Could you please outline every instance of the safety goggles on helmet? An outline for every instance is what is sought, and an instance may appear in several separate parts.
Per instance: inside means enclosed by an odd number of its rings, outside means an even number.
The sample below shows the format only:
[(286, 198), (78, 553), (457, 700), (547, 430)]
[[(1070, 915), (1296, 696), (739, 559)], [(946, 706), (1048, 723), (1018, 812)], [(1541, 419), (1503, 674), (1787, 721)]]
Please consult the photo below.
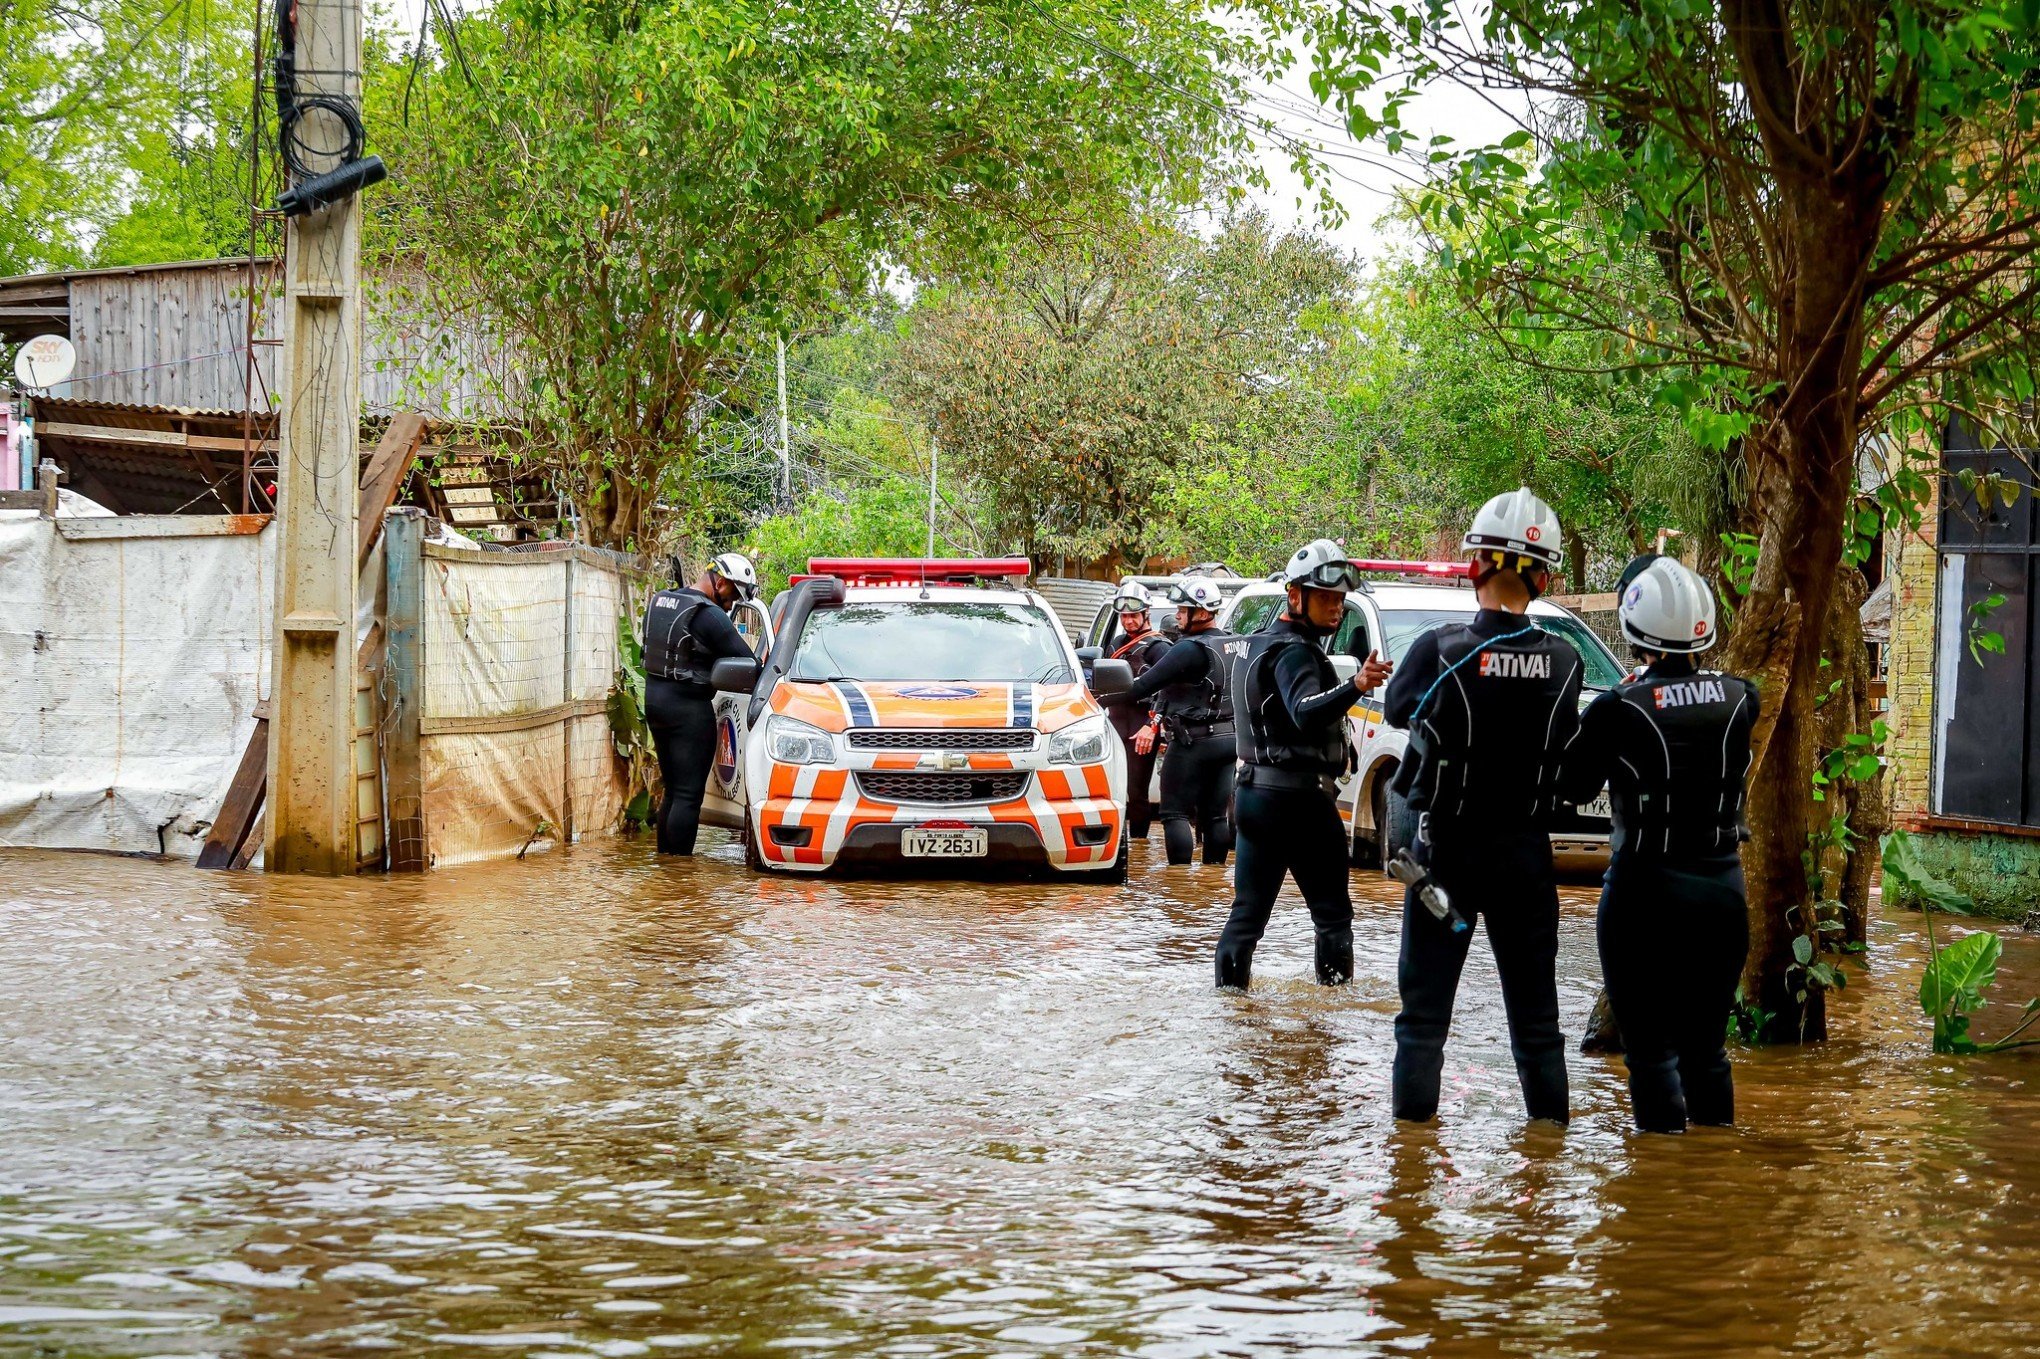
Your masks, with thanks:
[(1350, 591), (1359, 589), (1364, 579), (1362, 572), (1349, 561), (1329, 561), (1317, 564), (1301, 575), (1287, 578), (1287, 584), (1320, 589)]
[(1204, 579), (1194, 579), (1189, 581), (1170, 584), (1163, 589), (1162, 594), (1164, 598), (1178, 606), (1214, 612), (1223, 605), (1223, 595), (1216, 586)]
[(1114, 613), (1120, 614), (1147, 613), (1151, 607), (1153, 601), (1150, 593), (1137, 582), (1132, 582), (1121, 589), (1111, 602), (1111, 608)]

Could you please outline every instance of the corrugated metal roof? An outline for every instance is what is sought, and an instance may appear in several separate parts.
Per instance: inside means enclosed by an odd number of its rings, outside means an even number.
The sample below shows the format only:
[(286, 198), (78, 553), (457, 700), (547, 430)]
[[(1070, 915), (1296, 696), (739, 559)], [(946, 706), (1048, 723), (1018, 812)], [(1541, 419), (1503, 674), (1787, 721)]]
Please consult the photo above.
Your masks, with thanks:
[[(204, 410), (180, 407), (143, 405), (50, 397), (35, 397), (34, 404), (37, 421), (147, 430), (170, 430), (182, 427), (196, 433), (218, 432), (239, 436), (244, 414), (239, 410)], [(257, 410), (251, 416), (258, 432), (272, 430), (278, 420), (275, 412)], [(197, 426), (232, 426), (216, 430)]]
[[(19, 285), (41, 285), (64, 283), (81, 278), (124, 276), (137, 276), (149, 273), (214, 268), (228, 266), (248, 268), (248, 256), (238, 256), (167, 262), (142, 265), (104, 267), (19, 275), (0, 278), (0, 292)], [(276, 263), (275, 257), (257, 256), (255, 261), (258, 267)]]

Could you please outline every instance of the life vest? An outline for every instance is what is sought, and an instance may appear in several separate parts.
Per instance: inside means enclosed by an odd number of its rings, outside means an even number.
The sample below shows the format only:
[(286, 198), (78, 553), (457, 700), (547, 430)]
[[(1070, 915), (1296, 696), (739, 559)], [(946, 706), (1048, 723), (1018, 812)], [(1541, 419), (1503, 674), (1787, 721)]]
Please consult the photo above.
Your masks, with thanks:
[(1345, 771), (1347, 754), (1346, 719), (1342, 712), (1323, 732), (1309, 734), (1298, 727), (1283, 704), (1274, 679), (1274, 663), (1283, 646), (1302, 646), (1312, 659), (1322, 691), (1336, 686), (1340, 680), (1328, 657), (1310, 638), (1295, 632), (1262, 631), (1247, 638), (1248, 652), (1234, 672), (1234, 707), (1240, 718), (1237, 734), (1239, 757), (1247, 763), (1305, 774), (1338, 776)]
[(702, 647), (693, 631), (694, 621), (700, 609), (713, 603), (706, 596), (690, 588), (681, 587), (654, 592), (648, 602), (644, 629), (643, 652), (645, 673), (648, 677), (706, 686), (709, 681), (707, 665), (703, 663)]
[(1232, 675), (1235, 664), (1245, 652), (1248, 640), (1215, 628), (1201, 632), (1184, 634), (1177, 645), (1187, 642), (1202, 647), (1208, 653), (1205, 673), (1196, 680), (1168, 685), (1157, 694), (1155, 705), (1173, 740), (1199, 739), (1211, 733), (1211, 728), (1232, 723), (1234, 717)]
[(1616, 729), (1610, 781), (1616, 850), (1674, 857), (1714, 855), (1733, 851), (1740, 842), (1746, 777), (1750, 761), (1749, 739), (1759, 703), (1754, 686), (1747, 681), (1714, 670), (1680, 675), (1645, 676), (1596, 699), (1596, 703), (1621, 703), (1635, 715)]
[(1409, 724), (1410, 748), (1393, 785), (1414, 810), (1448, 818), (1479, 818), (1498, 828), (1538, 825), (1555, 810), (1559, 765), (1573, 721), (1558, 722), (1559, 709), (1573, 701), (1583, 662), (1569, 643), (1526, 622), (1518, 635), (1491, 636), (1464, 625), (1449, 625), (1436, 631), (1439, 674)]

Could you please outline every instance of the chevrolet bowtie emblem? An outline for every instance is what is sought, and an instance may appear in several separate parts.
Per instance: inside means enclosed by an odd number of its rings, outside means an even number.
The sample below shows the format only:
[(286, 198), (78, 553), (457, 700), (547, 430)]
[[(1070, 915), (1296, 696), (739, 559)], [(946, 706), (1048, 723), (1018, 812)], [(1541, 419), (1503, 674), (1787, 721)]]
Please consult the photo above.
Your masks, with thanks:
[(970, 758), (966, 753), (950, 751), (940, 751), (923, 755), (918, 762), (918, 767), (948, 771), (967, 769), (970, 765)]

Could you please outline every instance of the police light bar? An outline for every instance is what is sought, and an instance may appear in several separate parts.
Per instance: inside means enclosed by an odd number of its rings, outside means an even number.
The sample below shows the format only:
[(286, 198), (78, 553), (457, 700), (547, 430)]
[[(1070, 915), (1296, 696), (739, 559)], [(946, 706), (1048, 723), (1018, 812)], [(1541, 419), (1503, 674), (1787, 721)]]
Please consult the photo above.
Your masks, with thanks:
[(1363, 572), (1389, 574), (1438, 577), (1468, 577), (1471, 573), (1471, 563), (1467, 561), (1434, 561), (1416, 560), (1362, 559), (1352, 561), (1352, 565)]
[(808, 565), (809, 575), (833, 575), (848, 584), (910, 584), (931, 581), (953, 582), (995, 578), (1020, 578), (1031, 574), (1031, 563), (1024, 557), (1001, 558), (811, 558)]

